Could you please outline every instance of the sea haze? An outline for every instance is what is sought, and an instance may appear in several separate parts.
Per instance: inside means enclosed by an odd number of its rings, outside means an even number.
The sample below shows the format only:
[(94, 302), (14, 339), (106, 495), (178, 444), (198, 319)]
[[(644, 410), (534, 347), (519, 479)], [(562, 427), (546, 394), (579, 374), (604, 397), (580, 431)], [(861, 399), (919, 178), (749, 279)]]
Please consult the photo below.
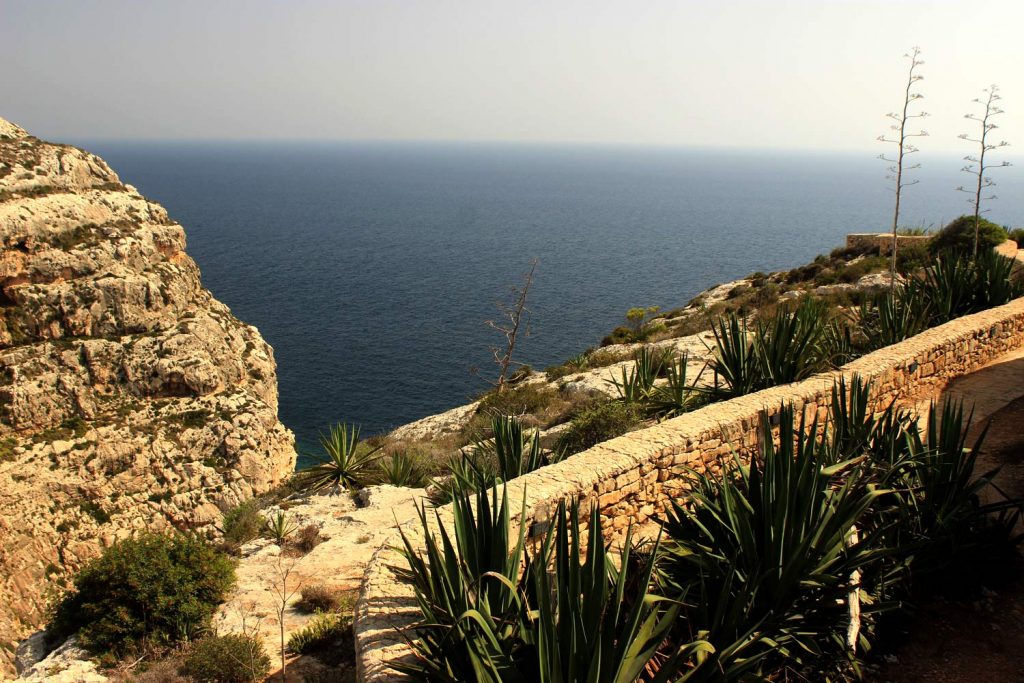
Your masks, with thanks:
[[(496, 315), (495, 304), (520, 280), (532, 256), (540, 259), (530, 299), (532, 335), (520, 343), (518, 359), (540, 369), (598, 343), (634, 305), (678, 307), (707, 286), (751, 273), (794, 267), (843, 243), (846, 232), (884, 229), (891, 224), (892, 198), (883, 163), (865, 154), (718, 150), (420, 143), (79, 142), (106, 159), (125, 180), (162, 205), (186, 228), (189, 252), (201, 267), (204, 284), (241, 319), (256, 326), (274, 348), (279, 368), (280, 417), (297, 435), (301, 453), (315, 449), (317, 432), (335, 421), (353, 421), (372, 434), (468, 401), (489, 386), (470, 369), (477, 366), (485, 378), (496, 372), (488, 347), (503, 340), (484, 323)], [(957, 172), (963, 161), (950, 157), (921, 157), (920, 183), (905, 190), (901, 224), (935, 226), (969, 210), (965, 195), (953, 189), (970, 178)], [(993, 220), (1016, 225), (1024, 223), (1020, 167), (997, 171), (1001, 198), (991, 203)]]

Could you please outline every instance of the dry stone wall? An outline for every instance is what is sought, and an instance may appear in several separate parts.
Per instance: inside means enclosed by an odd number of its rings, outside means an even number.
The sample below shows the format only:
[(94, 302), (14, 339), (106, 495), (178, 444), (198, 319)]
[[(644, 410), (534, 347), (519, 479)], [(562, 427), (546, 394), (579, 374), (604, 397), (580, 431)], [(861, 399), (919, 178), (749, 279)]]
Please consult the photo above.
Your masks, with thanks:
[[(834, 372), (818, 375), (802, 382), (774, 388), (719, 403), (615, 439), (508, 483), (508, 495), (514, 512), (525, 506), (528, 536), (536, 537), (545, 529), (559, 502), (577, 496), (585, 508), (598, 504), (609, 541), (620, 540), (629, 524), (642, 524), (662, 512), (673, 498), (685, 495), (683, 471), (718, 466), (722, 458), (734, 450), (743, 458), (758, 444), (760, 414), (776, 415), (781, 405), (792, 402), (809, 417), (817, 413), (823, 419), (828, 410), (833, 384), (841, 377), (859, 376), (872, 381), (872, 403), (877, 412), (893, 403), (910, 406), (938, 393), (954, 378), (971, 372), (1009, 351), (1024, 346), (1024, 298), (1009, 304), (947, 323), (900, 343), (865, 356)], [(417, 611), (410, 584), (404, 583), (394, 571), (405, 562), (395, 549), (400, 543), (397, 529), (386, 545), (378, 549), (368, 567), (356, 612), (355, 630), (359, 680), (365, 683), (389, 683), (403, 679), (389, 664), (411, 655), (401, 632), (415, 622)], [(402, 527), (415, 547), (422, 547), (422, 533), (417, 522), (408, 521)], [(451, 506), (440, 509), (441, 523), (451, 523)]]
[[(877, 248), (880, 255), (887, 255), (891, 253), (892, 249), (893, 238), (891, 233), (853, 233), (846, 236), (846, 247), (850, 249), (855, 248), (865, 249), (870, 248)], [(930, 235), (897, 235), (896, 240), (898, 249), (918, 245), (926, 245), (930, 239)]]

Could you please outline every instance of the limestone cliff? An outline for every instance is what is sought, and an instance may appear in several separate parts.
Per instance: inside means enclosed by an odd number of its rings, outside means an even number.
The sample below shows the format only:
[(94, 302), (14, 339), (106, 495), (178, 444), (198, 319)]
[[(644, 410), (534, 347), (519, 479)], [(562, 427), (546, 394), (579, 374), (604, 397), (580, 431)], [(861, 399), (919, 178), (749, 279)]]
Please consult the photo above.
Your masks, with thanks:
[(12, 644), (42, 621), (47, 595), (83, 562), (115, 539), (145, 527), (212, 528), (225, 508), (279, 483), (294, 470), (293, 435), (278, 421), (276, 369), (272, 350), (255, 329), (238, 320), (201, 285), (198, 267), (185, 252), (185, 232), (163, 209), (126, 184), (98, 157), (71, 146), (45, 143), (0, 118), (0, 546), (0, 673), (10, 670)]

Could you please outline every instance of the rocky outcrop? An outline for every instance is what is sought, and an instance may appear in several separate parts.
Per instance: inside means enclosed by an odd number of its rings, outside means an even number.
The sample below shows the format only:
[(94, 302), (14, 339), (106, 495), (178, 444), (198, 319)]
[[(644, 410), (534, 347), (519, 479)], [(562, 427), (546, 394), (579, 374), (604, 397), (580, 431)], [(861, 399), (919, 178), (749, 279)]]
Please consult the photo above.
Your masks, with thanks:
[(165, 526), (213, 531), (224, 509), (278, 484), (294, 470), (294, 436), (278, 421), (276, 367), (272, 350), (254, 328), (238, 320), (201, 285), (198, 267), (185, 252), (185, 231), (161, 208), (121, 181), (102, 159), (74, 147), (45, 143), (0, 118), (0, 574), (0, 658), (10, 673), (14, 643), (42, 622), (47, 594), (59, 589), (80, 564), (108, 544), (139, 529)]

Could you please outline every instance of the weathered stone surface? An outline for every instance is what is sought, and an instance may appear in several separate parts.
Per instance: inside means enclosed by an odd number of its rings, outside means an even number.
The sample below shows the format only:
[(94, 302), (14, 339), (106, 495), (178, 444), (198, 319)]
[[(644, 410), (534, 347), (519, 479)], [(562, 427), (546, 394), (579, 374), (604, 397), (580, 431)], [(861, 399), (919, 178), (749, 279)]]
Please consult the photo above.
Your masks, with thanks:
[(109, 679), (100, 673), (95, 663), (89, 660), (87, 653), (76, 645), (74, 638), (71, 638), (43, 659), (35, 663), (22, 673), (18, 680), (41, 683), (104, 683)]
[(43, 142), (0, 118), (0, 596), (0, 673), (12, 671), (13, 645), (42, 622), (46, 592), (59, 589), (69, 575), (104, 546), (143, 528), (179, 527), (213, 531), (222, 510), (279, 483), (294, 470), (293, 435), (277, 419), (276, 367), (272, 350), (254, 328), (239, 321), (201, 285), (199, 270), (185, 251), (185, 231), (163, 209), (123, 183), (102, 159), (73, 147)]

